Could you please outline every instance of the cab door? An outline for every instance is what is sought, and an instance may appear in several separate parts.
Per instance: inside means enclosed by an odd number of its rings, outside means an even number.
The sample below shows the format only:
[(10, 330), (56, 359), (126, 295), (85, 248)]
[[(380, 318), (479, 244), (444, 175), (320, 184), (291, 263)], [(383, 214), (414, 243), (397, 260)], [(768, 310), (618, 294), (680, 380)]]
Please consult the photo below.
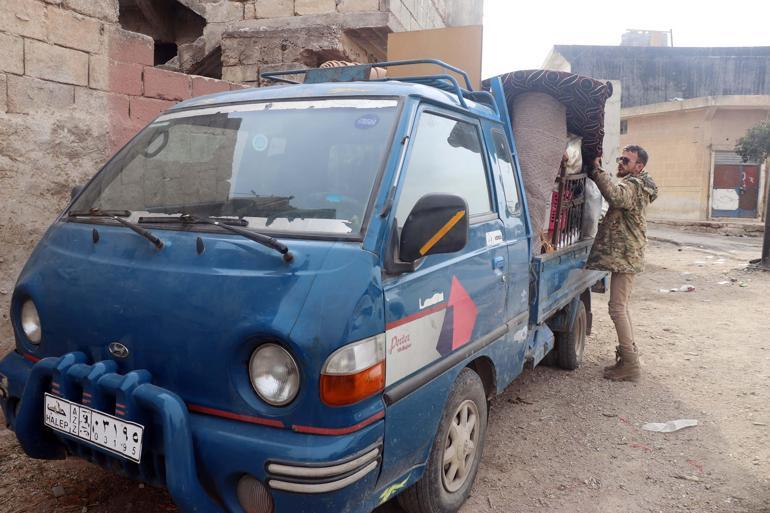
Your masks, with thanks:
[(508, 360), (514, 364), (498, 369), (498, 387), (506, 385), (520, 373), (523, 367), (530, 308), (529, 300), (530, 270), (530, 242), (528, 237), (520, 184), (518, 184), (513, 155), (502, 127), (494, 126), (487, 132), (498, 180), (502, 194), (498, 194), (499, 208), (504, 227), (504, 236), (508, 261), (508, 281), (505, 317), (509, 324), (510, 329), (508, 334), (511, 351), (515, 357)]
[[(382, 482), (399, 475), (397, 471), (424, 461), (454, 376), (437, 376), (436, 370), (442, 361), (469, 344), (494, 340), (505, 333), (508, 253), (504, 240), (505, 227), (498, 213), (494, 194), (492, 169), (478, 120), (433, 107), (423, 107), (419, 112), (407, 157), (399, 179), (394, 222), (399, 231), (415, 203), (426, 194), (439, 193), (456, 195), (466, 200), (469, 217), (469, 241), (463, 250), (450, 254), (428, 255), (420, 260), (413, 271), (384, 276), (386, 311), (386, 400), (389, 404)], [(398, 385), (398, 397), (389, 396), (388, 391)]]

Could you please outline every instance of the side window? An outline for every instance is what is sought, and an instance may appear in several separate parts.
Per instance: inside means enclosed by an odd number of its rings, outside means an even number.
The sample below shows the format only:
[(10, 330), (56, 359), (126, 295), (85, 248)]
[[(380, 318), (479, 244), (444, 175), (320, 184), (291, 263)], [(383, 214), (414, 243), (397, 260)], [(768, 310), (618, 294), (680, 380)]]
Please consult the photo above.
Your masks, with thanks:
[(493, 130), (492, 134), (497, 162), (506, 200), (506, 209), (509, 217), (520, 215), (521, 209), (518, 191), (516, 184), (511, 151), (504, 133), (498, 130)]
[(396, 211), (399, 227), (401, 227), (416, 203), (422, 196), (433, 193), (457, 195), (464, 198), (468, 204), (470, 216), (489, 213), (491, 209), (490, 196), (483, 156), (481, 152), (483, 148), (476, 125), (425, 112), (421, 115), (417, 129), (410, 158), (406, 167), (402, 190)]

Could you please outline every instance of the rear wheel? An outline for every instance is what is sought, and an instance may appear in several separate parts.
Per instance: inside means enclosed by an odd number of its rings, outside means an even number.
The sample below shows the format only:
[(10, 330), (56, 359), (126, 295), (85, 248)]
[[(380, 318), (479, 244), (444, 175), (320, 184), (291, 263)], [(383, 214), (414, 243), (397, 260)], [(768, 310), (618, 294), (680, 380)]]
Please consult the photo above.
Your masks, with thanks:
[(487, 423), (487, 402), (483, 384), (479, 376), (473, 370), (466, 368), (459, 375), (447, 404), (435, 437), (425, 472), (418, 482), (398, 496), (398, 503), (409, 513), (454, 513), (461, 507), (469, 494), (477, 473), (483, 450)]
[(557, 334), (556, 346), (557, 350), (556, 355), (557, 364), (561, 368), (569, 370), (575, 370), (581, 365), (585, 346), (587, 327), (587, 314), (584, 302), (582, 300), (577, 302), (577, 310), (572, 328), (569, 332)]

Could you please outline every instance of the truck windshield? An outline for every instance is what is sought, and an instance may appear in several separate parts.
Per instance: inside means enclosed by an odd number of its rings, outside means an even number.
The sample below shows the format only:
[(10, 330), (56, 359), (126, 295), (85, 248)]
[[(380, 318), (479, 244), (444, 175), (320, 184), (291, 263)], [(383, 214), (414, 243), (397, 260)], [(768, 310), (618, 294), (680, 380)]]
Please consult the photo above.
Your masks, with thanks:
[(261, 231), (343, 234), (359, 234), (375, 179), (389, 145), (398, 103), (396, 99), (331, 99), (300, 101), (281, 101), (205, 108), (162, 115), (147, 127), (102, 170), (73, 205), (70, 211), (125, 210), (130, 212), (129, 220), (151, 223), (154, 216), (168, 224), (169, 216), (185, 214), (194, 216), (241, 218), (248, 227)]

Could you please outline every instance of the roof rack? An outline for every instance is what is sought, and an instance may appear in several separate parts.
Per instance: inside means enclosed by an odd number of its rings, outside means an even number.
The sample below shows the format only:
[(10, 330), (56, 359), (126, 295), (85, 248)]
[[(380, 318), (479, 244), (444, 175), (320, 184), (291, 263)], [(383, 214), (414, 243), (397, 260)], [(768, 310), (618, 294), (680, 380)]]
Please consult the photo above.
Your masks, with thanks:
[[(274, 71), (260, 74), (261, 78), (283, 83), (296, 84), (301, 83), (284, 77), (290, 75), (305, 75), (304, 83), (319, 83), (360, 81), (383, 82), (395, 80), (431, 86), (456, 95), (461, 106), (467, 109), (466, 99), (485, 104), (493, 108), (496, 114), (499, 114), (496, 103), (490, 93), (486, 91), (474, 91), (468, 74), (463, 70), (436, 59), (416, 59), (414, 60), (390, 61), (330, 68), (316, 68), (297, 70)], [(418, 76), (390, 77), (370, 79), (371, 69), (375, 67), (389, 67), (414, 65), (417, 64), (431, 64), (460, 75), (465, 84), (466, 88), (462, 88), (455, 77), (448, 73)]]

